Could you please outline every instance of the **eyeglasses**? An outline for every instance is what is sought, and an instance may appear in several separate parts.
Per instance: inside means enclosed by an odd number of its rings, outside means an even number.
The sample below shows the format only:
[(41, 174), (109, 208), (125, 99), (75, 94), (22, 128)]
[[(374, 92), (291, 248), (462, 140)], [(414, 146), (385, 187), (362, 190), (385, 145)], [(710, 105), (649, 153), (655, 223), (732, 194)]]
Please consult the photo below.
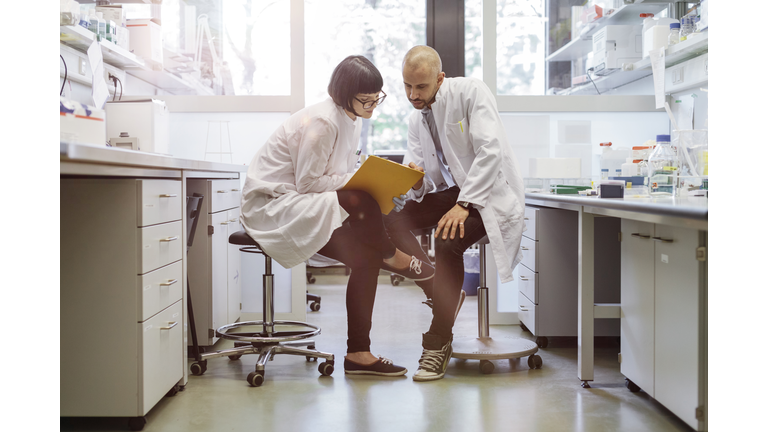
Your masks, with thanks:
[(374, 104), (379, 105), (381, 105), (385, 99), (387, 95), (382, 90), (382, 93), (385, 94), (381, 97), (373, 101), (369, 101), (365, 102), (355, 97), (354, 99), (361, 103), (363, 108), (364, 109), (368, 109), (374, 106)]

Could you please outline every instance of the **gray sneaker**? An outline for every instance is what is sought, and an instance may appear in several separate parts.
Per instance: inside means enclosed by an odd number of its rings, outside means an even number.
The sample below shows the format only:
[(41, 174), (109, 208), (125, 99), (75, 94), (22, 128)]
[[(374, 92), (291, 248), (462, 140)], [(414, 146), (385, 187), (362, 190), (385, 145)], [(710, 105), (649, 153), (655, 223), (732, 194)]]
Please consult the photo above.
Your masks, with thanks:
[[(427, 333), (423, 335), (423, 350), (422, 355), (419, 361), (419, 367), (416, 373), (412, 377), (414, 381), (429, 381), (441, 379), (444, 376), (452, 354), (452, 339), (440, 347), (439, 336)], [(433, 347), (438, 349), (428, 349)]]

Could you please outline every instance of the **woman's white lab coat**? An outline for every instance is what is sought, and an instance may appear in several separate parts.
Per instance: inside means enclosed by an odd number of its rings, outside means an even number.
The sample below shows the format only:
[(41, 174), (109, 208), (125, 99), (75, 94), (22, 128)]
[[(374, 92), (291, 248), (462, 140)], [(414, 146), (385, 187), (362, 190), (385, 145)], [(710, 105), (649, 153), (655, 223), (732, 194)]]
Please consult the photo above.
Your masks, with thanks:
[(248, 170), (241, 201), (241, 221), (246, 231), (268, 254), (286, 269), (305, 261), (323, 247), (348, 215), (338, 202), (336, 191), (351, 178), (358, 158), (356, 154), (362, 125), (360, 118), (353, 120), (329, 98), (322, 102), (305, 108), (294, 114), (276, 130), (254, 157)]
[[(520, 246), (524, 223), (524, 187), (516, 160), (507, 141), (505, 131), (499, 115), (494, 96), (482, 81), (472, 78), (446, 78), (436, 94), (436, 100), (431, 106), (445, 157), (455, 181), (461, 190), (458, 200), (470, 202), (478, 209), (488, 236), (501, 281), (506, 282), (512, 280), (512, 271), (522, 258)], [(409, 118), (408, 159), (425, 168), (428, 177), (436, 178), (440, 171), (431, 134), (420, 110), (416, 110)], [(411, 198), (419, 201), (428, 190), (409, 192)], [(427, 181), (422, 189), (432, 186)]]

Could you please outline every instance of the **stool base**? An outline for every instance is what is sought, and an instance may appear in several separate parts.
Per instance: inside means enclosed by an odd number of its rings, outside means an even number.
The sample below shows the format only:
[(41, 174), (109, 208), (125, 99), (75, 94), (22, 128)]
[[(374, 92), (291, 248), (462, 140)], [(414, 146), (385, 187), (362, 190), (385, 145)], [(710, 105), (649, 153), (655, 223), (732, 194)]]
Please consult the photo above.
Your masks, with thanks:
[(454, 339), (452, 346), (453, 350), (452, 357), (459, 359), (469, 359), (480, 360), (480, 370), (484, 373), (490, 373), (495, 369), (491, 360), (513, 359), (528, 356), (528, 364), (531, 369), (541, 368), (542, 362), (540, 356), (535, 354), (538, 350), (538, 346), (533, 342), (525, 339), (517, 338), (462, 338)]

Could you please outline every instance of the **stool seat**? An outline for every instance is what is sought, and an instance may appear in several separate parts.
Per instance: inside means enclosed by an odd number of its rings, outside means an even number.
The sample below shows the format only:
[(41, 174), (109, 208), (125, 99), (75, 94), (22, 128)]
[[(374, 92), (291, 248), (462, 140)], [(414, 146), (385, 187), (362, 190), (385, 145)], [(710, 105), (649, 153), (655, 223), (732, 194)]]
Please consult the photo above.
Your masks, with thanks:
[(236, 245), (247, 246), (255, 246), (260, 247), (256, 241), (251, 237), (247, 234), (245, 230), (241, 230), (230, 235), (228, 240), (230, 244)]

